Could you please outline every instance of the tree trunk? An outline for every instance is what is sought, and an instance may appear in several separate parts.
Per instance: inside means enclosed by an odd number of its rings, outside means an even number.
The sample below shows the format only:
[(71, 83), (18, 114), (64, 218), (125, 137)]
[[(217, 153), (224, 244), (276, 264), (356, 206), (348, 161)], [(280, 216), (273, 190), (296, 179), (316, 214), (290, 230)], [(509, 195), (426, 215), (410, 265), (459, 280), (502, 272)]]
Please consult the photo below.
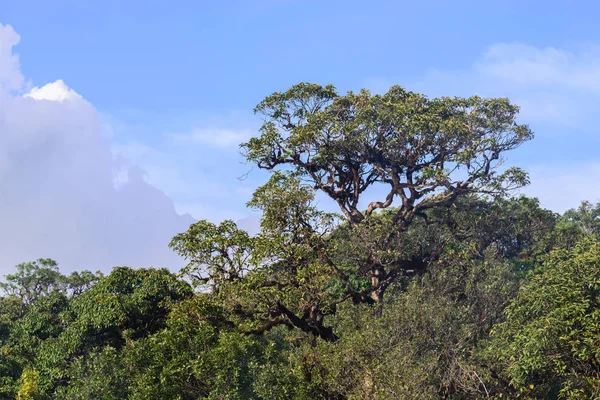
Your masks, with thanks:
[(385, 270), (383, 266), (377, 264), (371, 267), (371, 286), (373, 289), (370, 295), (371, 299), (376, 303), (380, 303), (383, 299), (384, 291), (385, 291), (385, 287), (381, 285), (382, 280), (385, 279)]

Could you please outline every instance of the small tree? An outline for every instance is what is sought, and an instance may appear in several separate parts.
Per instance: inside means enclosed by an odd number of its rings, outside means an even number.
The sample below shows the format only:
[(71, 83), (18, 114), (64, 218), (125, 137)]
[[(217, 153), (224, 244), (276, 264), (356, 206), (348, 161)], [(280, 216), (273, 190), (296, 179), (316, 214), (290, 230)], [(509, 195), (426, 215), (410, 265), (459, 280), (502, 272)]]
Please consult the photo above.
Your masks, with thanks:
[(58, 270), (58, 264), (53, 259), (38, 259), (37, 261), (22, 263), (16, 266), (17, 272), (6, 276), (6, 282), (0, 282), (0, 288), (7, 296), (14, 296), (18, 298), (29, 306), (41, 296), (47, 295), (53, 292), (64, 290), (66, 285), (64, 277)]
[(77, 296), (87, 290), (103, 276), (100, 271), (93, 273), (87, 270), (79, 272), (73, 272), (67, 276), (59, 272), (58, 263), (51, 259), (43, 259), (41, 258), (35, 261), (18, 264), (16, 273), (5, 275), (5, 282), (0, 282), (0, 293), (17, 298), (30, 307), (37, 299), (55, 292), (60, 292), (73, 296)]

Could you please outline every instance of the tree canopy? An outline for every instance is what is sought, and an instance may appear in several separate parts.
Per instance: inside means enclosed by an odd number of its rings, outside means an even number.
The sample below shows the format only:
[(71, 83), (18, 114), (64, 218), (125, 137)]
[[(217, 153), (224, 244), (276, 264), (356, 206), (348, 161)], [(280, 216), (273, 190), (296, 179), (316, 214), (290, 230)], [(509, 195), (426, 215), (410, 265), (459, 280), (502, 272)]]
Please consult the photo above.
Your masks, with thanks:
[[(252, 271), (253, 290), (264, 299), (259, 317), (262, 331), (281, 324), (292, 326), (328, 340), (336, 340), (333, 331), (323, 323), (325, 316), (334, 313), (337, 305), (347, 300), (357, 303), (381, 302), (387, 287), (411, 273), (423, 270), (440, 255), (441, 246), (409, 255), (399, 246), (398, 239), (418, 217), (428, 219), (428, 213), (452, 205), (461, 197), (484, 195), (495, 198), (527, 183), (527, 175), (517, 168), (500, 169), (503, 153), (513, 149), (532, 137), (531, 129), (516, 122), (518, 108), (505, 99), (457, 98), (430, 99), (395, 86), (383, 95), (372, 95), (366, 90), (339, 96), (333, 87), (301, 83), (282, 93), (275, 93), (265, 98), (255, 109), (265, 120), (259, 136), (242, 145), (248, 160), (273, 173), (270, 180), (256, 191), (249, 206), (263, 212), (261, 236), (250, 239), (229, 221), (217, 226), (201, 221), (173, 240), (172, 247), (191, 260), (190, 267), (207, 268), (204, 279), (217, 282), (226, 274), (229, 280), (238, 279), (242, 270)], [(318, 208), (315, 202), (315, 192), (323, 192), (337, 203), (342, 215), (332, 214)], [(384, 190), (384, 199), (367, 202), (360, 210), (362, 197), (368, 189)], [(351, 263), (339, 251), (341, 230), (345, 232), (344, 251), (356, 254)]]

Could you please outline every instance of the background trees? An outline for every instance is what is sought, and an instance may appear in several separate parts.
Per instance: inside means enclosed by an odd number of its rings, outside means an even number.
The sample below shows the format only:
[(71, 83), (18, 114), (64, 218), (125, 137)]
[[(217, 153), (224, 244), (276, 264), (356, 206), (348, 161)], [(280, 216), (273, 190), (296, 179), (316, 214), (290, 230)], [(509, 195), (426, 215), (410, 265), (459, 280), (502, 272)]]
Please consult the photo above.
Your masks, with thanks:
[[(575, 209), (559, 217), (528, 198), (485, 200), (464, 196), (453, 207), (428, 210), (425, 218), (418, 218), (388, 245), (404, 259), (438, 252), (423, 271), (390, 284), (383, 303), (342, 301), (322, 320), (335, 336), (335, 340), (325, 340), (288, 322), (265, 328), (278, 302), (297, 312), (311, 302), (344, 298), (347, 294), (346, 282), (306, 266), (259, 263), (232, 279), (210, 282), (201, 279), (197, 290), (167, 270), (118, 268), (76, 293), (50, 280), (48, 286), (62, 289), (46, 290), (27, 302), (14, 287), (0, 299), (0, 398), (82, 399), (86, 398), (179, 399), (221, 398), (244, 399), (278, 399), (499, 398), (593, 398), (598, 388), (598, 273), (600, 266), (597, 239), (583, 226), (571, 223)], [(350, 225), (341, 223), (328, 230), (327, 252), (356, 288), (369, 288), (370, 283), (359, 271), (363, 254)], [(250, 238), (229, 223), (219, 226), (205, 223), (196, 227), (239, 244), (237, 255), (283, 247), (261, 236)], [(276, 230), (276, 223), (262, 234), (287, 240), (285, 259), (301, 254), (308, 259), (314, 236), (294, 236), (299, 230)], [(383, 228), (371, 230), (373, 240), (385, 235), (395, 211), (392, 207), (376, 216)], [(49, 267), (61, 281), (56, 265)], [(302, 267), (316, 276), (302, 275)], [(213, 267), (228, 268), (222, 261)]]
[[(571, 249), (558, 249), (550, 252), (531, 280), (524, 284), (516, 297), (505, 311), (506, 320), (495, 327), (495, 342), (500, 358), (505, 364), (505, 373), (511, 380), (512, 386), (541, 398), (559, 394), (565, 398), (597, 398), (600, 394), (600, 242), (589, 238), (581, 241)], [(582, 208), (587, 208), (585, 203)]]

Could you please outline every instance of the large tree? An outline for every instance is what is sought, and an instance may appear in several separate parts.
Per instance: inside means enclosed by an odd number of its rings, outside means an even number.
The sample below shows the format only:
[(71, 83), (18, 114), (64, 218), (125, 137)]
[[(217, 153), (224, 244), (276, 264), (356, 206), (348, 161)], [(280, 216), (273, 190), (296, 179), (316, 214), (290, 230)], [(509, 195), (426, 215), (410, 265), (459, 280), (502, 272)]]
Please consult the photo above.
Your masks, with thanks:
[[(394, 85), (385, 95), (372, 95), (365, 90), (340, 96), (332, 86), (323, 87), (315, 84), (299, 84), (282, 93), (274, 93), (262, 101), (255, 110), (266, 118), (259, 135), (244, 145), (249, 160), (255, 162), (259, 168), (273, 170), (278, 167), (290, 168), (296, 176), (306, 180), (335, 201), (350, 224), (355, 226), (364, 222), (375, 210), (390, 207), (397, 198), (401, 202), (393, 218), (399, 230), (405, 230), (415, 217), (427, 209), (451, 205), (459, 196), (471, 193), (503, 194), (506, 190), (526, 183), (526, 175), (517, 168), (498, 173), (502, 153), (515, 148), (533, 136), (528, 126), (515, 123), (518, 108), (505, 99), (459, 98), (429, 98)], [(372, 279), (372, 297), (379, 301), (388, 279), (401, 272), (394, 268), (386, 269), (376, 252), (372, 252), (373, 261), (369, 272)], [(370, 200), (364, 209), (360, 209), (363, 192), (376, 184), (380, 184), (387, 190), (383, 198)]]
[[(502, 168), (502, 155), (532, 138), (531, 129), (516, 122), (518, 108), (506, 99), (458, 98), (429, 98), (394, 85), (385, 95), (373, 95), (365, 90), (340, 96), (332, 86), (303, 83), (265, 98), (254, 110), (265, 119), (259, 135), (242, 145), (248, 160), (260, 168), (273, 172), (271, 179), (256, 191), (249, 205), (263, 211), (261, 235), (250, 239), (230, 223), (219, 227), (203, 222), (196, 224), (186, 233), (175, 237), (171, 245), (190, 260), (192, 270), (205, 270), (205, 281), (226, 283), (245, 280), (244, 290), (259, 291), (253, 304), (246, 308), (262, 314), (261, 330), (280, 324), (296, 327), (327, 339), (334, 339), (333, 333), (323, 325), (323, 317), (334, 312), (337, 304), (351, 298), (355, 303), (380, 303), (388, 287), (411, 272), (423, 270), (440, 255), (441, 247), (409, 253), (398, 247), (399, 238), (419, 216), (425, 218), (430, 211), (451, 206), (461, 197), (481, 195), (495, 197), (528, 183), (526, 174), (518, 168)], [(339, 206), (341, 216), (324, 212), (314, 200), (318, 191), (329, 197)], [(342, 241), (337, 233), (342, 227), (345, 233)], [(348, 254), (358, 255), (349, 260)]]

